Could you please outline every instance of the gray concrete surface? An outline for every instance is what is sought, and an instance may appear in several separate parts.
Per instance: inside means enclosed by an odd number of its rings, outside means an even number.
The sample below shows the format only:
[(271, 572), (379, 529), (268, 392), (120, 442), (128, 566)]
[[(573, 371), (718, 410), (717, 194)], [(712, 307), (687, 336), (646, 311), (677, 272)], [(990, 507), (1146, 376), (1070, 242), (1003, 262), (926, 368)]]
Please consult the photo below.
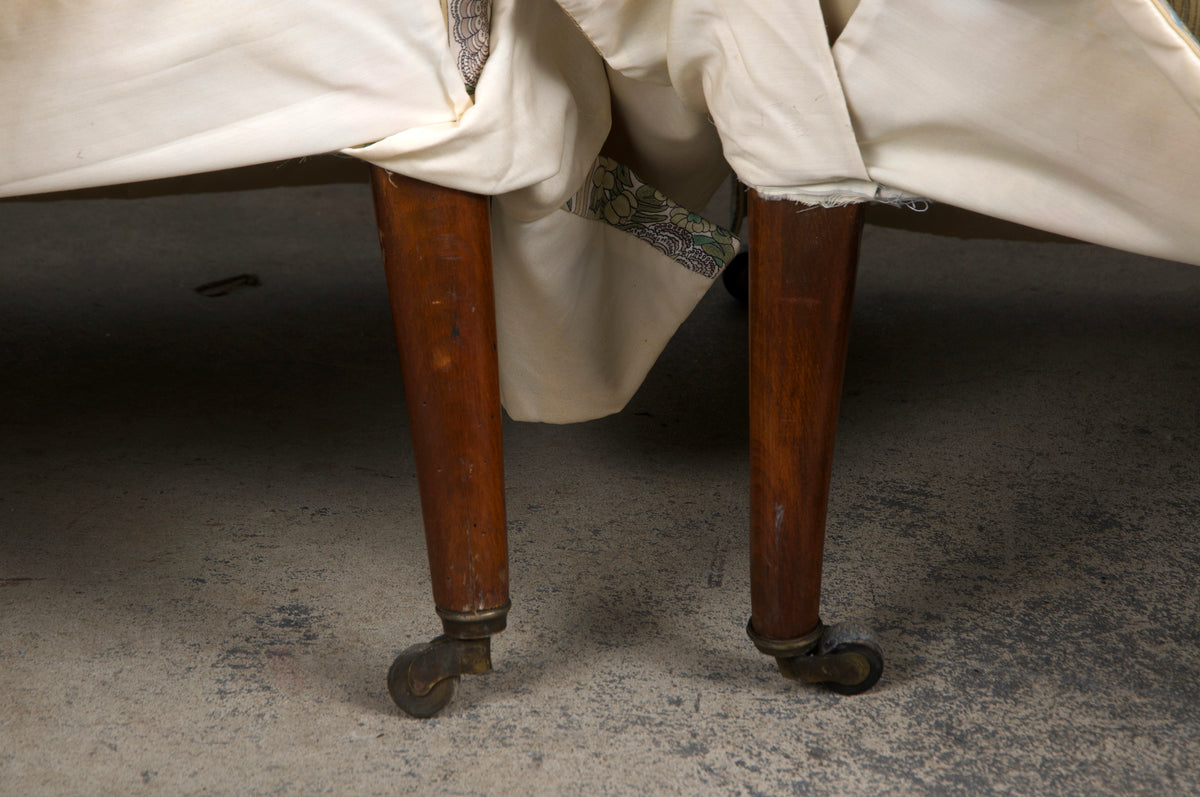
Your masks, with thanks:
[[(383, 675), (396, 652), (435, 633), (411, 454), (368, 193), (362, 184), (331, 184), (150, 198), (0, 203), (0, 794), (363, 794), (1174, 795), (1200, 792), (1200, 591), (1200, 435), (1200, 270), (1091, 247), (1053, 242), (966, 240), (871, 226), (866, 234), (831, 502), (824, 615), (873, 627), (888, 657), (884, 678), (872, 693), (847, 699), (782, 681), (743, 636), (748, 611), (745, 314), (717, 288), (684, 327), (630, 407), (615, 418), (568, 427), (508, 424), (506, 441), (514, 606), (509, 630), (495, 642), (496, 672), (465, 681), (445, 715), (425, 723), (401, 717), (387, 698)], [(248, 271), (262, 284), (213, 299), (195, 294), (196, 285)]]

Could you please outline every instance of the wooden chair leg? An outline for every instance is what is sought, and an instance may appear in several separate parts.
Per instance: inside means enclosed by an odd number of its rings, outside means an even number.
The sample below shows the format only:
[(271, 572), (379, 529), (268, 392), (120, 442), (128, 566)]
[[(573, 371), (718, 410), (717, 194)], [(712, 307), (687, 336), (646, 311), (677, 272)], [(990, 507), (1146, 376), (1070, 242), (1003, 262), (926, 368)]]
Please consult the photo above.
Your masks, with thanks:
[(501, 429), (488, 198), (419, 182), (373, 166), (372, 186), (400, 357), (416, 464), (435, 604), (446, 635), (401, 653), (389, 674), (389, 688), (398, 705), (414, 716), (432, 716), (450, 701), (459, 675), (490, 670), (490, 636), (505, 627), (509, 598)]
[(828, 209), (765, 199), (751, 191), (749, 209), (750, 249), (750, 385), (752, 617), (747, 630), (761, 651), (776, 657), (785, 676), (828, 684), (838, 692), (863, 692), (877, 681), (883, 664), (876, 645), (860, 634), (826, 629), (819, 617), (820, 587), (827, 504), (863, 216), (862, 205)]

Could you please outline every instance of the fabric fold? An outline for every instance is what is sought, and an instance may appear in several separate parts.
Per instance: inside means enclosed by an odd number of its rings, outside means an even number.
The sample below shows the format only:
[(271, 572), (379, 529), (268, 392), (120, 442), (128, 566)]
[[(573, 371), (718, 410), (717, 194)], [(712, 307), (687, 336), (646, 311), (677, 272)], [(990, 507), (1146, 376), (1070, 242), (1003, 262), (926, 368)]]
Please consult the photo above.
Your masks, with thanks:
[(696, 214), (729, 170), (763, 194), (818, 205), (932, 199), (1057, 233), (1133, 251), (1200, 265), (1200, 227), (1195, 220), (1200, 171), (1200, 8), (1194, 0), (860, 0), (412, 0), (322, 0), (301, 4), (247, 0), (236, 7), (206, 0), (14, 0), (0, 8), (0, 197), (166, 177), (338, 151), (428, 182), (495, 197), (492, 214), (503, 395), (514, 418), (579, 421), (619, 410), (737, 246), (729, 234)]
[(833, 49), (869, 174), (879, 184), (1035, 228), (1135, 252), (1200, 264), (1200, 231), (1195, 212), (1200, 173), (1200, 76), (1200, 56), (1153, 2), (1142, 0), (1081, 0), (1049, 4), (1036, 0), (986, 1), (948, 7), (933, 0), (866, 0)]

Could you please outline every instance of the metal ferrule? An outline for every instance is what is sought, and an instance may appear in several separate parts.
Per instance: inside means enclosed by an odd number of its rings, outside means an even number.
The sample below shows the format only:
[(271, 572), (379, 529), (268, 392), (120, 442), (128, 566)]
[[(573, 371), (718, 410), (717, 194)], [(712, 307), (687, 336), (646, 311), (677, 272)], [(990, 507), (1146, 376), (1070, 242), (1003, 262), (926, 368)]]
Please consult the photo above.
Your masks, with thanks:
[(436, 611), (442, 621), (445, 634), (455, 639), (465, 640), (485, 638), (504, 630), (507, 624), (507, 616), (512, 602), (507, 602), (502, 607), (474, 612), (456, 612), (439, 608)]
[(747, 623), (747, 634), (754, 644), (762, 653), (779, 658), (789, 658), (806, 655), (814, 651), (820, 642), (826, 626), (818, 620), (818, 624), (814, 630), (802, 637), (786, 640), (769, 639), (758, 635), (753, 629), (752, 620)]

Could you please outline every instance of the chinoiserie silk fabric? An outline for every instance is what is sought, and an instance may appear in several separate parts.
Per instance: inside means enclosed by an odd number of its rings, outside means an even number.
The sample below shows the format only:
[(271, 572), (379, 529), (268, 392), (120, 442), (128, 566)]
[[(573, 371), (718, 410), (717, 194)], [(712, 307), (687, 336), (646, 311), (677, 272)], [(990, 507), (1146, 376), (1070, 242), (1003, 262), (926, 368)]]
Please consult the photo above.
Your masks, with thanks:
[[(9, 0), (0, 6), (0, 196), (11, 196), (147, 179), (338, 151), (429, 181), (493, 196), (493, 232), (503, 398), (514, 418), (576, 421), (618, 411), (738, 245), (723, 229), (694, 215), (731, 166), (741, 180), (767, 194), (816, 204), (929, 198), (1083, 239), (1180, 261), (1200, 264), (1200, 51), (1193, 36), (1197, 13), (1191, 0), (822, 0), (495, 0), (489, 11), (481, 0), (104, 0)], [(491, 28), (483, 68), (464, 78), (463, 44), (446, 22), (453, 13), (486, 14)]]

